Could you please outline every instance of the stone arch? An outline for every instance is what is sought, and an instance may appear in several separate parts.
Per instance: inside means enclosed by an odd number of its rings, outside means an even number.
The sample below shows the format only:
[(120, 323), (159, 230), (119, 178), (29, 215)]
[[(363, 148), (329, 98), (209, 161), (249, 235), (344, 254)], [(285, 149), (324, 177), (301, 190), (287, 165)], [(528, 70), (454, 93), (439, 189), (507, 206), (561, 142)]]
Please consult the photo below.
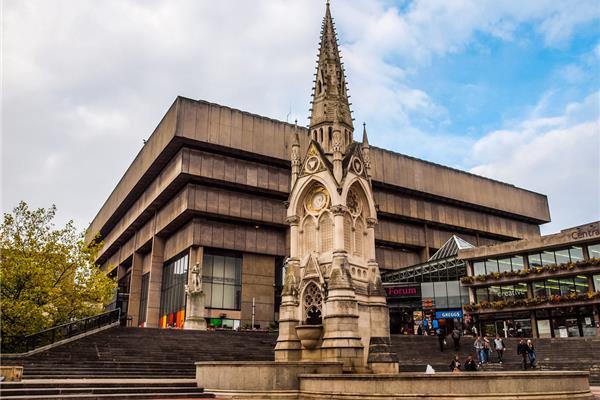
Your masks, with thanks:
[(323, 212), (319, 219), (319, 250), (321, 253), (331, 251), (333, 250), (333, 219), (330, 212)]
[(288, 210), (293, 210), (293, 214), (288, 213), (288, 216), (295, 215), (301, 217), (304, 215), (304, 204), (307, 195), (312, 192), (316, 185), (324, 187), (330, 197), (330, 204), (338, 204), (340, 198), (338, 193), (335, 189), (335, 187), (332, 188), (330, 184), (322, 176), (315, 174), (310, 176), (306, 182), (299, 181), (300, 183), (295, 185), (293, 192), (290, 196), (290, 205)]
[(341, 196), (344, 200), (344, 203), (347, 204), (348, 194), (351, 188), (353, 189), (363, 203), (362, 211), (362, 215), (365, 219), (370, 218), (376, 218), (377, 215), (374, 202), (372, 195), (368, 196), (367, 193), (373, 193), (367, 181), (360, 177), (355, 177), (351, 179), (344, 183)]
[(310, 325), (318, 325), (322, 324), (322, 315), (323, 297), (321, 289), (314, 281), (310, 281), (305, 287), (302, 294), (302, 298), (303, 314), (302, 319), (305, 324)]

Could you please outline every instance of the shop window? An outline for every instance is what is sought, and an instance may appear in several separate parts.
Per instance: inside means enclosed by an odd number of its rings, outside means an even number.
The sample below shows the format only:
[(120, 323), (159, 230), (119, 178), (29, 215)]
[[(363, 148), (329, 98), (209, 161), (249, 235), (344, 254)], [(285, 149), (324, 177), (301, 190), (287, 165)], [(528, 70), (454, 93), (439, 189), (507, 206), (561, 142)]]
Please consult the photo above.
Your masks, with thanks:
[(184, 287), (187, 282), (188, 270), (188, 255), (187, 253), (166, 263), (163, 270), (161, 290), (160, 319), (160, 327), (173, 327), (182, 328), (185, 317), (185, 294)]
[(576, 292), (575, 288), (575, 284), (573, 278), (561, 278), (559, 281), (561, 295), (565, 295), (570, 293), (574, 293)]
[(203, 290), (206, 295), (206, 307), (212, 308), (225, 309), (240, 310), (241, 306), (242, 256), (230, 255), (213, 254), (205, 252), (203, 260)]
[(533, 295), (536, 297), (546, 297), (548, 294), (545, 286), (545, 282), (543, 281), (535, 281), (537, 282), (533, 282)]
[(474, 276), (481, 275), (486, 275), (485, 268), (485, 263), (481, 261), (477, 262), (474, 262), (473, 265), (473, 271)]
[(569, 252), (568, 248), (563, 250), (559, 250), (555, 251), (555, 256), (557, 265), (558, 264), (562, 264), (569, 263), (570, 261)]
[(507, 259), (502, 259), (498, 260), (498, 271), (501, 272), (506, 272), (511, 271), (511, 259), (509, 258), (505, 258)]
[(502, 300), (501, 289), (501, 287), (499, 286), (490, 286), (488, 289), (490, 302), (491, 301), (495, 301)]
[(486, 287), (480, 288), (482, 287), (480, 287), (476, 289), (475, 293), (477, 302), (489, 301), (488, 290)]
[(447, 284), (448, 303), (448, 307), (453, 308), (458, 308), (462, 306), (460, 289), (460, 285), (458, 281), (448, 281)]
[(149, 281), (150, 273), (148, 272), (142, 276), (141, 285), (140, 301), (139, 305), (138, 320), (138, 327), (146, 322), (147, 314), (147, 305), (149, 289)]
[(545, 251), (541, 253), (541, 258), (542, 264), (543, 266), (556, 264), (556, 262), (555, 255), (553, 251)]
[(514, 285), (514, 295), (516, 299), (524, 299), (528, 297), (528, 294), (527, 283), (522, 282)]
[(590, 245), (588, 247), (588, 253), (590, 258), (595, 258), (600, 259), (600, 243), (596, 244)]
[(446, 286), (446, 282), (434, 282), (435, 303), (436, 307), (441, 308), (447, 308), (448, 306), (447, 290)]
[(561, 293), (559, 283), (559, 281), (555, 279), (549, 279), (547, 280), (546, 281), (546, 287), (548, 295), (560, 295)]
[(486, 260), (485, 263), (486, 269), (486, 273), (489, 274), (494, 272), (498, 272), (498, 264), (497, 260)]
[(531, 268), (543, 266), (542, 265), (540, 254), (529, 254), (528, 257), (529, 267)]
[(575, 289), (578, 294), (582, 294), (585, 293), (590, 290), (588, 282), (588, 278), (585, 276), (577, 275), (579, 276), (574, 277)]
[(513, 256), (511, 260), (512, 270), (515, 271), (519, 271), (524, 269), (524, 261), (522, 256)]
[(582, 247), (574, 246), (569, 249), (570, 256), (570, 260), (571, 262), (575, 262), (580, 261), (584, 259), (583, 251)]

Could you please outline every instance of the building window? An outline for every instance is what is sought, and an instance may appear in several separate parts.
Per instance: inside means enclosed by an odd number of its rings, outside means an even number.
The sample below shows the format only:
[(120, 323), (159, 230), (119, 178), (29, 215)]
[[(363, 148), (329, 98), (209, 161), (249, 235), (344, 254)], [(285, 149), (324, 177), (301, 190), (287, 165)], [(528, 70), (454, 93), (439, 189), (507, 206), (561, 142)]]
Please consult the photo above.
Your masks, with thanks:
[(544, 281), (535, 281), (537, 282), (533, 282), (533, 293), (534, 297), (545, 297), (548, 295), (547, 294)]
[(511, 262), (510, 258), (506, 258), (508, 259), (502, 259), (498, 260), (498, 268), (499, 272), (507, 272), (511, 271)]
[(589, 257), (590, 259), (595, 258), (599, 258), (600, 260), (600, 243), (596, 244), (590, 245), (588, 247), (588, 251)]
[(574, 246), (569, 249), (570, 256), (570, 260), (571, 262), (575, 262), (580, 261), (584, 259), (583, 251), (582, 247)]
[(532, 268), (536, 267), (540, 267), (542, 266), (540, 254), (529, 254), (528, 257), (529, 267)]
[(476, 294), (475, 292), (476, 298), (476, 302), (490, 301), (489, 300), (488, 293), (488, 289), (485, 287), (478, 287), (480, 288), (476, 288)]
[(147, 305), (149, 289), (149, 281), (150, 273), (148, 272), (142, 276), (141, 285), (141, 289), (139, 309), (138, 316), (138, 326), (140, 326), (146, 322), (147, 314)]
[(474, 276), (481, 275), (486, 275), (485, 268), (485, 263), (481, 261), (477, 262), (474, 262), (473, 265)]
[(206, 295), (206, 307), (211, 308), (237, 310), (241, 309), (242, 256), (232, 255), (222, 255), (205, 252), (203, 259), (203, 290)]
[(595, 291), (600, 291), (600, 275), (594, 275), (593, 278), (594, 285), (595, 289)]
[(574, 276), (575, 289), (578, 294), (582, 294), (585, 293), (590, 290), (587, 276), (583, 276), (579, 275), (575, 277)]
[(187, 253), (165, 264), (163, 271), (161, 293), (160, 316), (160, 327), (173, 327), (182, 328), (185, 318), (185, 301), (186, 297), (184, 287), (187, 282), (188, 262), (188, 255)]
[(524, 269), (524, 260), (522, 256), (513, 256), (511, 260), (512, 270), (515, 271), (519, 271)]

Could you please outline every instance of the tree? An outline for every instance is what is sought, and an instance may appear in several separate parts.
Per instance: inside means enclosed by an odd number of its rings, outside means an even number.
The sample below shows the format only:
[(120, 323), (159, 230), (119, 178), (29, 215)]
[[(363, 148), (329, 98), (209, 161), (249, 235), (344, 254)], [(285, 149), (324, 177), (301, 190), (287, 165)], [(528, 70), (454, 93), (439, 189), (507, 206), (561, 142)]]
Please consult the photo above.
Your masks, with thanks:
[(97, 314), (111, 300), (116, 283), (105, 275), (95, 263), (95, 257), (102, 244), (94, 241), (89, 245), (85, 245), (83, 233), (78, 233), (72, 220), (68, 222), (63, 229), (55, 229), (53, 221), (56, 211), (56, 206), (46, 209), (30, 210), (26, 202), (20, 202), (11, 214), (6, 212), (0, 230), (0, 278), (1, 306), (0, 331), (4, 337), (27, 335), (75, 319)]

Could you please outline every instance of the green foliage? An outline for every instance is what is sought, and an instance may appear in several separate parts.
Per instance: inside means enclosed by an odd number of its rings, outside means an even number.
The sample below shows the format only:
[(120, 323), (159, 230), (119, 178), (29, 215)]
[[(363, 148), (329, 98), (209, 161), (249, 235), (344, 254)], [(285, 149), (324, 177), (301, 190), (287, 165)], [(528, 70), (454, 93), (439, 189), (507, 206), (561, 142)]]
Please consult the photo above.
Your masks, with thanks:
[(106, 276), (94, 262), (96, 255), (103, 243), (94, 243), (89, 246), (85, 246), (83, 233), (78, 233), (72, 221), (68, 222), (64, 228), (55, 229), (53, 222), (57, 208), (30, 210), (26, 202), (20, 202), (11, 214), (6, 212), (0, 230), (0, 255), (1, 313), (0, 326), (1, 334), (7, 336), (27, 335), (75, 319), (97, 314), (111, 299), (116, 283)]

